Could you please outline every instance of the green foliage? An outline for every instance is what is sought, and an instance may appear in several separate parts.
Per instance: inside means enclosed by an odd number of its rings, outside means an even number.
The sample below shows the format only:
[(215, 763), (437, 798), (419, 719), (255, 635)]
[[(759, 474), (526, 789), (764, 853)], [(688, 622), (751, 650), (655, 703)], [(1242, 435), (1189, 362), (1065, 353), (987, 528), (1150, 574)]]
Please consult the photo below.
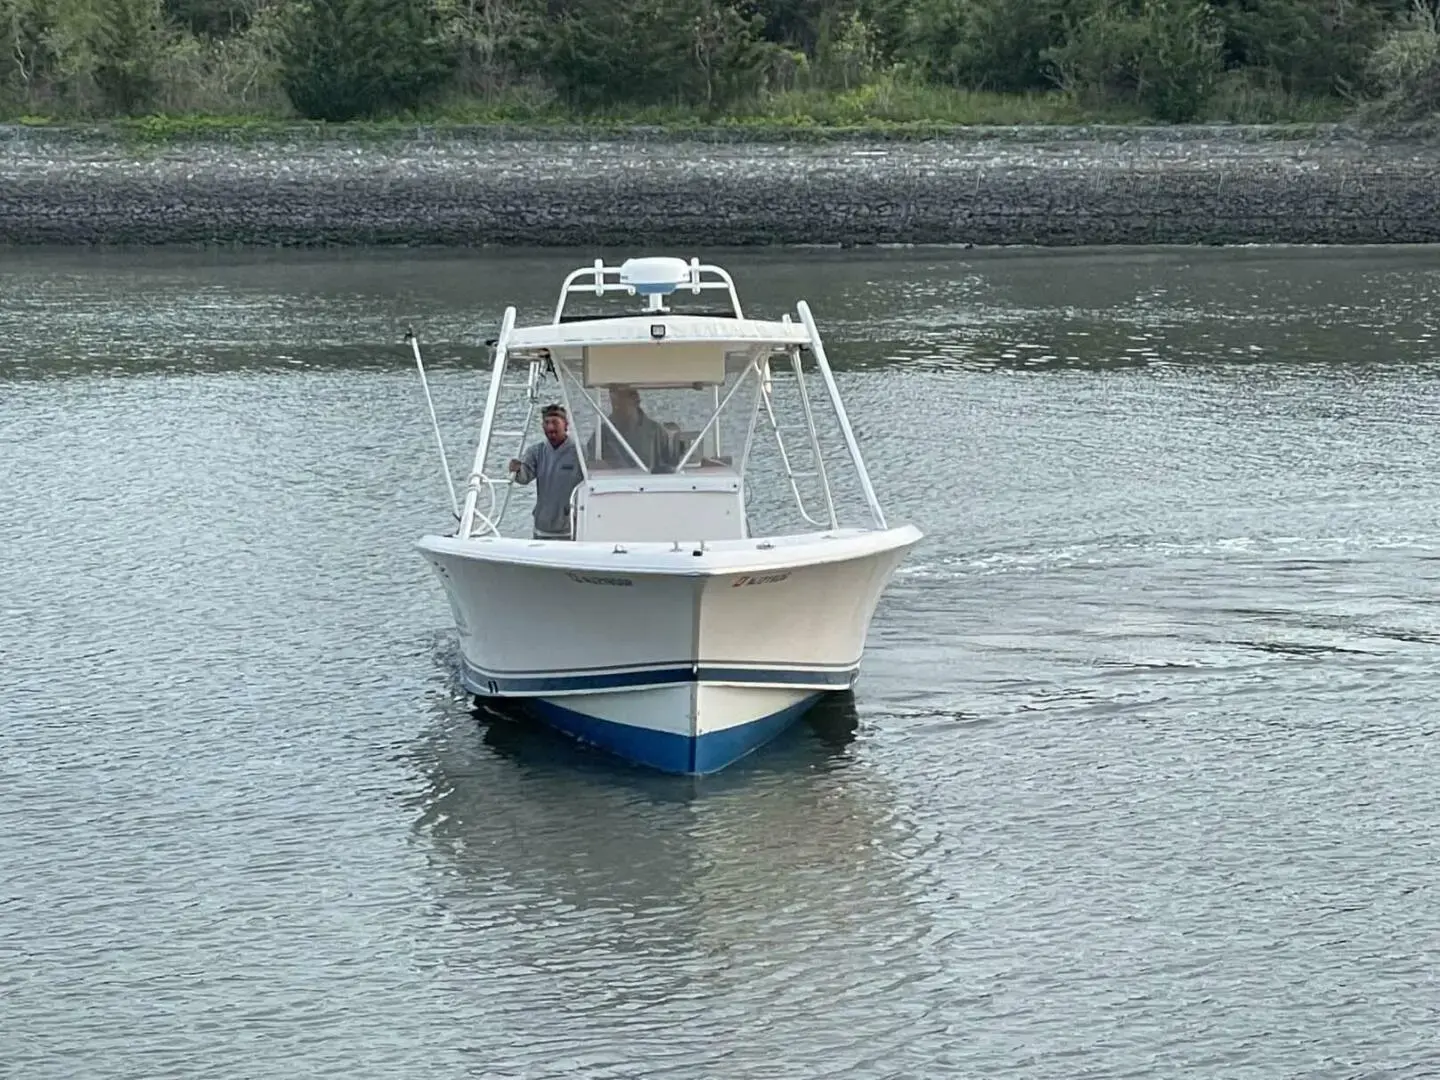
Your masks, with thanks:
[(934, 0), (914, 6), (907, 24), (903, 50), (929, 78), (954, 85), (1013, 92), (1046, 88), (1052, 81), (1046, 55), (1065, 41), (1065, 21), (1078, 7), (1067, 0), (1032, 0), (1028, 4), (1009, 0)]
[(1274, 123), (1338, 118), (1413, 119), (1440, 114), (1440, 0), (0, 0), (0, 116), (83, 117), (234, 115), (283, 120), (296, 114), (331, 122), (368, 118), (470, 117), (489, 123), (700, 123), (796, 127), (898, 126), (916, 130), (947, 124), (1157, 120)]
[(901, 59), (906, 47), (912, 0), (858, 0), (857, 16), (866, 26), (879, 61), (883, 64), (892, 64)]
[(1171, 122), (1189, 122), (1201, 117), (1222, 71), (1222, 30), (1209, 5), (1202, 0), (1145, 0), (1141, 14), (1145, 47), (1136, 62), (1139, 101), (1158, 119)]
[(249, 25), (253, 14), (252, 5), (244, 0), (164, 0), (165, 17), (172, 23), (199, 37), (219, 38), (243, 32)]
[(749, 0), (736, 6), (741, 15), (757, 17), (760, 21), (758, 29), (765, 39), (812, 56), (820, 51), (822, 39), (827, 32), (827, 24), (843, 24), (860, 17), (859, 0)]
[(707, 106), (724, 104), (754, 90), (775, 47), (762, 39), (763, 17), (746, 14), (723, 0), (578, 0), (544, 27), (537, 42), (540, 65), (549, 72), (559, 93), (574, 106), (590, 108), (622, 101), (640, 104), (673, 103)]
[(109, 111), (127, 115), (146, 107), (151, 103), (158, 86), (158, 67), (165, 43), (163, 14), (158, 0), (110, 0), (97, 10), (91, 33), (95, 60), (93, 74), (103, 102)]
[(1366, 74), (1377, 95), (1372, 106), (1375, 115), (1400, 120), (1417, 120), (1440, 115), (1440, 5), (1417, 0), (1406, 21), (1390, 32), (1369, 59)]
[(414, 108), (435, 95), (450, 72), (450, 60), (441, 44), (438, 25), (426, 0), (308, 0), (296, 7), (282, 51), (282, 83), (297, 112), (309, 118), (340, 122), (391, 110)]
[(881, 51), (875, 34), (855, 10), (841, 15), (827, 11), (821, 15), (814, 50), (814, 84), (827, 89), (849, 90), (868, 83), (882, 66)]
[(1298, 95), (1285, 89), (1277, 75), (1267, 70), (1238, 69), (1225, 72), (1217, 81), (1215, 90), (1207, 104), (1206, 113), (1208, 118), (1231, 124), (1332, 123), (1343, 120), (1348, 105), (1337, 97), (1321, 95)]
[(1408, 0), (1221, 0), (1215, 4), (1225, 31), (1226, 60), (1233, 66), (1269, 71), (1286, 92), (1306, 94), (1331, 94), (1358, 85), (1368, 56), (1387, 28), (1404, 14)]
[(461, 95), (493, 97), (523, 84), (538, 81), (527, 77), (526, 61), (539, 56), (539, 37), (545, 27), (546, 13), (544, 0), (435, 0), (435, 10), (445, 48), (455, 60), (455, 77), (451, 89)]
[(1098, 102), (1134, 99), (1158, 120), (1187, 123), (1201, 116), (1222, 71), (1220, 26), (1205, 0), (1099, 0), (1084, 16), (1068, 24), (1064, 43), (1045, 52), (1062, 86), (1084, 100)]
[(7, 91), (26, 105), (55, 105), (78, 114), (125, 114), (150, 107), (159, 81), (158, 69), (168, 38), (158, 0), (107, 0), (102, 5), (80, 0), (0, 0), (0, 33), (4, 34), (6, 47), (0, 54), (0, 92)]
[(41, 0), (0, 0), (0, 34), (5, 46), (0, 52), (0, 87), (10, 96), (30, 104), (44, 104), (45, 93), (56, 81), (60, 61), (51, 40), (56, 15), (52, 5)]
[(282, 9), (272, 6), (256, 10), (243, 31), (221, 37), (197, 36), (178, 32), (162, 60), (158, 104), (166, 114), (208, 113), (212, 115), (266, 113), (283, 116), (292, 108), (282, 86), (281, 54), (285, 41), (286, 19)]

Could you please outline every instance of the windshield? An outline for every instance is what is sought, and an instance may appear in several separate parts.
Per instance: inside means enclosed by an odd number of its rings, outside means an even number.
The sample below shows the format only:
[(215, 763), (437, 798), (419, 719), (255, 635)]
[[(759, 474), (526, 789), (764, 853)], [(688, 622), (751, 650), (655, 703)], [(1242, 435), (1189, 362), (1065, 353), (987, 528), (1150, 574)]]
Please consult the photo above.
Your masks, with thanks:
[[(518, 370), (536, 358), (542, 360), (533, 402), (515, 402), (529, 413), (522, 448), (541, 437), (537, 419), (552, 403), (566, 410), (568, 435), (576, 441), (588, 477), (599, 479), (682, 473), (686, 475), (737, 475), (743, 478), (747, 519), (752, 534), (765, 535), (827, 526), (836, 518), (861, 523), (869, 513), (824, 388), (810, 390), (808, 405), (787, 352), (776, 350), (766, 398), (760, 397), (760, 378), (751, 360), (764, 349), (727, 356), (723, 380), (681, 386), (650, 383), (585, 381), (583, 364), (577, 359), (562, 361), (524, 351), (508, 358)], [(527, 501), (506, 498), (504, 506), (513, 510)], [(501, 461), (510, 449), (497, 446), (492, 454)], [(812, 443), (808, 424), (813, 417), (816, 427)]]
[(724, 381), (680, 386), (641, 382), (584, 382), (576, 363), (554, 362), (557, 386), (547, 379), (543, 391), (565, 401), (572, 416), (571, 429), (591, 474), (687, 472), (739, 468), (758, 382), (748, 354), (734, 357), (723, 372)]

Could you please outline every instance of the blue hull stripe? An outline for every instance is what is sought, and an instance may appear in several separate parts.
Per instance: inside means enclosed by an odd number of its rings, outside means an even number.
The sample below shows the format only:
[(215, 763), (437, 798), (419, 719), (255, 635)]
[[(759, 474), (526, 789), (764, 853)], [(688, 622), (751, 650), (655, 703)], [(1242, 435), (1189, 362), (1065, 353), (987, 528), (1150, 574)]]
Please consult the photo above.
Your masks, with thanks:
[(468, 690), (478, 695), (529, 696), (550, 693), (615, 690), (709, 682), (737, 683), (764, 686), (807, 686), (819, 689), (845, 690), (853, 685), (859, 665), (841, 668), (776, 667), (772, 668), (713, 665), (667, 665), (636, 669), (617, 669), (570, 673), (509, 673), (487, 672), (462, 659), (462, 680)]
[(642, 728), (588, 716), (549, 701), (535, 700), (527, 704), (548, 725), (583, 742), (591, 744), (630, 762), (669, 773), (693, 775), (718, 772), (763, 746), (782, 733), (812, 707), (822, 694), (818, 692), (797, 703), (775, 713), (735, 727), (694, 737)]

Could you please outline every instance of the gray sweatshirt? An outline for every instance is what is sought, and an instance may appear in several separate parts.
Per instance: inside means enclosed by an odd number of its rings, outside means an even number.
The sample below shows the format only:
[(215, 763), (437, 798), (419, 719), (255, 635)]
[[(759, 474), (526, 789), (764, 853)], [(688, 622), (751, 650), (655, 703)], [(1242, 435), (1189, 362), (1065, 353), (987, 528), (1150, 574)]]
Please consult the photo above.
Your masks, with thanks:
[[(672, 454), (668, 436), (662, 425), (640, 409), (631, 423), (626, 424), (611, 416), (611, 422), (651, 472), (673, 466), (678, 460), (678, 455)], [(601, 460), (614, 467), (633, 468), (635, 463), (608, 429), (601, 428), (602, 449)], [(593, 449), (593, 438), (587, 445)]]
[(570, 538), (571, 530), (569, 501), (572, 491), (583, 479), (574, 438), (568, 437), (557, 449), (545, 438), (527, 448), (521, 459), (521, 467), (515, 477), (519, 484), (537, 483), (536, 503), (533, 514), (535, 535), (550, 538)]

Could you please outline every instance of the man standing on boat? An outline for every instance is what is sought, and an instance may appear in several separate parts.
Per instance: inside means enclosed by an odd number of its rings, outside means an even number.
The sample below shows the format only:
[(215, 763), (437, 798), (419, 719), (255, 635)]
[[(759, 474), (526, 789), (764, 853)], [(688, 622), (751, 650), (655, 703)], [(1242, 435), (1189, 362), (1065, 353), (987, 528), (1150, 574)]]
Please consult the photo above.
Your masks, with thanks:
[[(615, 429), (633, 450), (649, 471), (656, 472), (673, 466), (676, 460), (669, 437), (661, 424), (648, 415), (641, 406), (639, 391), (627, 384), (613, 384), (608, 389), (610, 408), (609, 418)], [(611, 439), (605, 442), (603, 434), (601, 460), (612, 467), (633, 468), (634, 462), (618, 441)]]
[(514, 481), (522, 485), (535, 481), (537, 492), (533, 515), (534, 527), (532, 535), (534, 539), (569, 540), (572, 536), (570, 498), (573, 491), (583, 478), (576, 444), (569, 434), (568, 416), (560, 404), (549, 404), (542, 411), (544, 439), (528, 447), (520, 459), (511, 459), (508, 467)]

